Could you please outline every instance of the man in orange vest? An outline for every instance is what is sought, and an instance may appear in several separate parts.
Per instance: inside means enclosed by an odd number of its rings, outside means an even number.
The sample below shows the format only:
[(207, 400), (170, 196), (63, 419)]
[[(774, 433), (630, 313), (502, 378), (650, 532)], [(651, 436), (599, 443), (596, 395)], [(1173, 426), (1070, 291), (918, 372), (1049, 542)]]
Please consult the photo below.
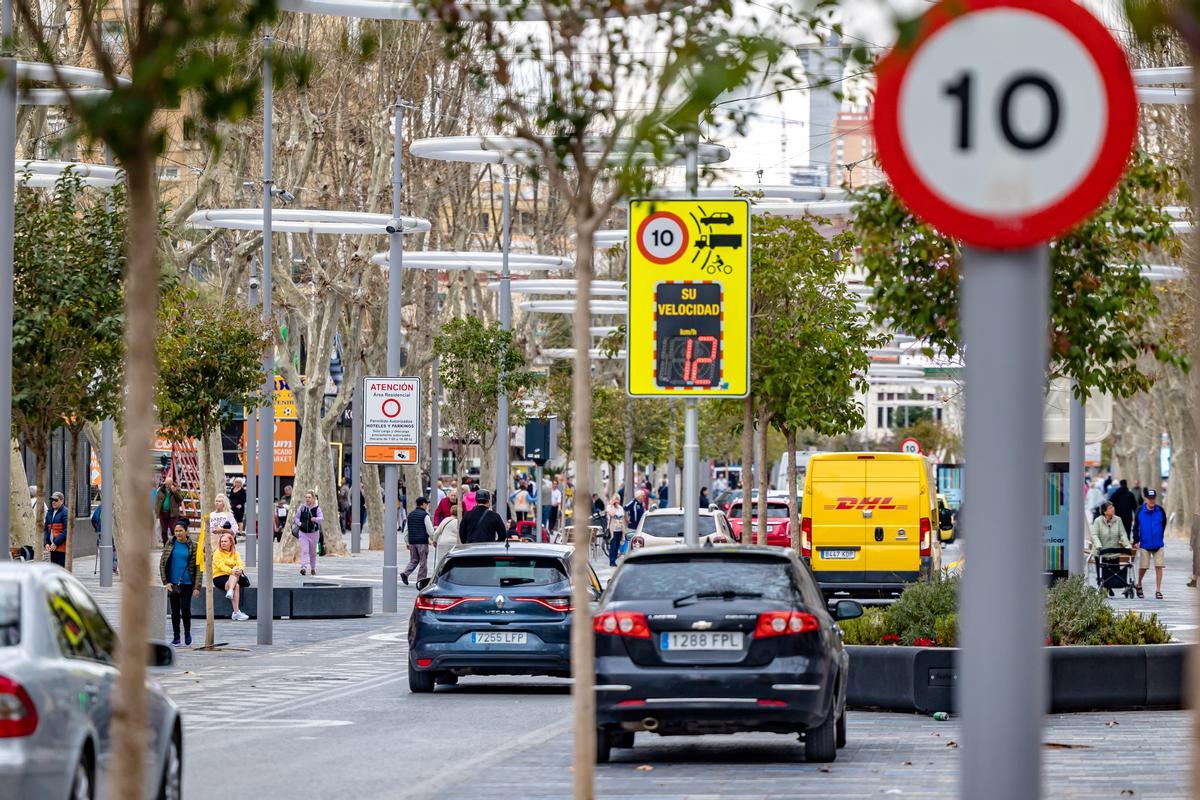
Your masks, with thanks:
[(67, 532), (67, 510), (65, 506), (63, 494), (57, 491), (51, 495), (50, 507), (47, 511), (44, 522), (44, 548), (49, 554), (51, 562), (65, 568), (66, 564)]

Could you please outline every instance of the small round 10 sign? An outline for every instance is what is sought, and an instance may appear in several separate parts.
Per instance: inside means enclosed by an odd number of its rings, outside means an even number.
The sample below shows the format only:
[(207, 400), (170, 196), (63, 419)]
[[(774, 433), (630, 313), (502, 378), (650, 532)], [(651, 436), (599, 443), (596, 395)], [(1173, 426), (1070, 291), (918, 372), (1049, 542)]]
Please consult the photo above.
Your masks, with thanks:
[(1136, 96), (1124, 53), (1098, 19), (1070, 0), (943, 0), (921, 19), (915, 39), (899, 44), (879, 65), (874, 124), (878, 157), (898, 195), (913, 212), (947, 234), (970, 244), (997, 249), (1026, 247), (1048, 240), (1072, 227), (1103, 203), (1123, 172), (1132, 149), (1136, 127)]

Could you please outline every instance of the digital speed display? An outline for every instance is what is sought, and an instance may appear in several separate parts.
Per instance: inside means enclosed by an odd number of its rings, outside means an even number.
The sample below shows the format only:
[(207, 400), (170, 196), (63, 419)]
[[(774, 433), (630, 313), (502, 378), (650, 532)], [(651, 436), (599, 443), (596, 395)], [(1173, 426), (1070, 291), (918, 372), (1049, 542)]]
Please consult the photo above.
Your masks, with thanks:
[(722, 382), (723, 291), (720, 282), (664, 282), (657, 285), (655, 295), (655, 382), (658, 387), (686, 388), (719, 387)]

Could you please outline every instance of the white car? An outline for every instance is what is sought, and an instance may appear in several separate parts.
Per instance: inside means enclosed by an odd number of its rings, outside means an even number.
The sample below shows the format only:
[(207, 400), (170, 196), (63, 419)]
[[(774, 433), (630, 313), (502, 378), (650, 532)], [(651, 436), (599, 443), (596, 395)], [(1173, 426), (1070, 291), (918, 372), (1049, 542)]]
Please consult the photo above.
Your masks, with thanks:
[[(633, 552), (644, 548), (677, 545), (683, 543), (684, 529), (684, 510), (680, 508), (666, 508), (647, 512), (642, 518), (636, 531), (630, 536), (629, 551)], [(718, 510), (701, 509), (699, 513), (698, 534), (701, 545), (710, 542), (714, 544), (737, 543), (728, 521), (723, 513)]]

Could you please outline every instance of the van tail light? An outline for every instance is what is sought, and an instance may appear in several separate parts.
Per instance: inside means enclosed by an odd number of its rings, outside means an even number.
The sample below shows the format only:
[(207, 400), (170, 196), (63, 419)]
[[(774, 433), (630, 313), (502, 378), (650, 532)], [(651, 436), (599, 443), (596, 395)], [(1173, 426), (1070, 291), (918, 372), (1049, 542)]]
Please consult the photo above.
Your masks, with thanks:
[(593, 625), (594, 631), (598, 633), (635, 638), (650, 639), (651, 635), (645, 615), (639, 612), (602, 612), (594, 618)]
[(420, 610), (442, 611), (451, 609), (463, 603), (488, 601), (488, 597), (463, 597), (418, 595), (415, 602), (415, 609)]
[(641, 549), (645, 543), (644, 539), (639, 535), (632, 538), (629, 543), (629, 551), (632, 552)]
[(808, 517), (803, 517), (801, 523), (801, 554), (805, 557), (811, 557), (811, 546), (812, 520)]
[(762, 638), (806, 633), (815, 631), (819, 629), (819, 623), (814, 615), (803, 612), (772, 611), (759, 614), (754, 634), (755, 638)]
[(572, 611), (571, 601), (571, 597), (514, 597), (515, 601), (533, 602), (538, 604), (553, 611), (568, 613)]
[(38, 726), (39, 720), (35, 705), (25, 689), (20, 683), (0, 674), (0, 738), (12, 738), (32, 735)]
[(932, 542), (932, 535), (931, 522), (930, 518), (922, 517), (920, 520), (920, 557), (927, 557), (931, 556)]

